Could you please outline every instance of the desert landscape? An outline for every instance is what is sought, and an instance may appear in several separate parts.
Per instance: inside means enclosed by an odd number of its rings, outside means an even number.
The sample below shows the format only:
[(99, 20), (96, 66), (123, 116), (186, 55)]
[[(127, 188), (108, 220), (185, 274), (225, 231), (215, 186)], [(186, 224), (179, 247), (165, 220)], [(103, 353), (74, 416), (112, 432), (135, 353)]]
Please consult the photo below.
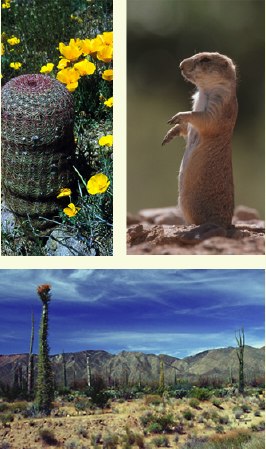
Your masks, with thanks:
[(170, 447), (184, 449), (249, 449), (257, 449), (264, 448), (264, 348), (259, 349), (246, 347), (246, 364), (245, 375), (248, 382), (244, 394), (239, 394), (237, 380), (237, 357), (235, 348), (228, 348), (206, 351), (184, 359), (178, 359), (165, 355), (144, 354), (124, 351), (114, 356), (104, 351), (84, 351), (77, 353), (60, 354), (51, 357), (55, 382), (55, 395), (50, 416), (43, 416), (36, 408), (33, 401), (26, 400), (26, 378), (28, 354), (0, 356), (1, 392), (0, 413), (1, 429), (0, 427), (1, 449), (31, 449), (47, 447), (58, 447), (70, 449), (94, 448), (98, 449)]

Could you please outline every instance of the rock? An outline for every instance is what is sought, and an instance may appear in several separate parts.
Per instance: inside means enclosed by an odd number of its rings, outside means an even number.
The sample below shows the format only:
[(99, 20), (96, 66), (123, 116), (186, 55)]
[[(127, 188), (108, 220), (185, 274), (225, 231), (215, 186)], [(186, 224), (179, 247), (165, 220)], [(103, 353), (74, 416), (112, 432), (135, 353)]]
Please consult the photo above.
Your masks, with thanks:
[(92, 248), (89, 253), (87, 245), (80, 240), (75, 236), (61, 229), (55, 229), (51, 234), (45, 246), (46, 254), (48, 256), (96, 256), (96, 251)]
[[(150, 255), (154, 254), (163, 255), (206, 255), (208, 254), (212, 255), (226, 254), (239, 255), (246, 254), (251, 255), (264, 254), (264, 243), (265, 225), (263, 221), (253, 218), (259, 214), (252, 209), (247, 216), (247, 209), (242, 207), (238, 211), (245, 211), (245, 215), (239, 215), (242, 217), (246, 216), (253, 217), (249, 220), (241, 221), (237, 217), (234, 217), (234, 227), (229, 231), (215, 233), (209, 233), (204, 240), (195, 238), (196, 233), (194, 231), (196, 225), (187, 225), (181, 224), (177, 225), (161, 224), (155, 224), (159, 219), (162, 221), (165, 214), (169, 218), (173, 208), (167, 208), (166, 214), (164, 209), (155, 209), (140, 211), (139, 214), (143, 219), (141, 223), (135, 224), (128, 227), (127, 235), (128, 255)], [(194, 236), (194, 238), (190, 238), (190, 234)]]
[(1, 211), (1, 231), (7, 233), (12, 234), (14, 233), (15, 223), (15, 217), (13, 213), (8, 209), (5, 203), (2, 198)]
[(251, 208), (241, 205), (240, 205), (236, 207), (234, 213), (234, 219), (244, 221), (254, 220), (258, 220), (260, 218), (257, 210), (253, 208)]
[(143, 209), (139, 211), (139, 215), (142, 220), (142, 221), (146, 221), (150, 223), (161, 224), (166, 224), (171, 225), (175, 224), (179, 225), (180, 224), (184, 224), (184, 221), (182, 215), (180, 211), (177, 207), (166, 207), (162, 208), (159, 208)]

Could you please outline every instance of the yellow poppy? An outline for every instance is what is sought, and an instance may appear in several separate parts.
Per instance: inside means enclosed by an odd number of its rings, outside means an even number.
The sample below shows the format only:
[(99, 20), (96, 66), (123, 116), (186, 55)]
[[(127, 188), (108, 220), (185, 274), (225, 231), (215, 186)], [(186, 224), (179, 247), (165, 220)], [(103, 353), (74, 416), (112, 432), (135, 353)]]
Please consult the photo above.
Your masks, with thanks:
[(113, 97), (111, 97), (103, 103), (105, 104), (105, 105), (109, 107), (112, 107), (113, 105)]
[(62, 55), (67, 59), (71, 61), (73, 61), (79, 58), (79, 57), (82, 53), (82, 51), (77, 44), (74, 39), (71, 39), (69, 45), (65, 45), (64, 43), (60, 42), (59, 45), (59, 50)]
[(71, 203), (67, 206), (69, 207), (64, 208), (63, 211), (67, 216), (72, 217), (76, 215), (80, 209), (80, 207), (76, 207), (74, 204), (75, 203)]
[(61, 60), (60, 58), (59, 64), (58, 62), (57, 68), (61, 70), (62, 69), (63, 69), (67, 66), (70, 61), (68, 59), (62, 58)]
[(11, 62), (10, 65), (10, 67), (15, 69), (16, 70), (17, 70), (23, 65), (19, 62)]
[(106, 70), (102, 73), (102, 77), (104, 80), (111, 81), (113, 80), (113, 70), (111, 69), (107, 70)]
[(80, 77), (78, 71), (73, 68), (65, 68), (67, 69), (63, 69), (57, 73), (57, 79), (64, 84), (66, 84), (67, 89), (71, 92), (73, 92), (78, 86), (78, 80)]
[(93, 74), (95, 72), (96, 68), (95, 64), (94, 64), (86, 59), (83, 60), (74, 64), (74, 68), (79, 71), (80, 76), (89, 75)]
[(12, 45), (16, 45), (20, 43), (20, 39), (14, 36), (10, 37), (12, 38), (7, 39), (7, 41), (10, 45), (14, 46)]
[(99, 140), (99, 145), (103, 146), (107, 146), (109, 147), (113, 145), (113, 136), (111, 135), (105, 135), (107, 136), (102, 136)]
[(61, 188), (59, 194), (58, 193), (57, 198), (65, 197), (66, 196), (70, 196), (72, 192), (70, 188)]
[(111, 61), (112, 61), (113, 55), (113, 48), (112, 46), (104, 45), (97, 53), (97, 59), (101, 60), (102, 61), (107, 63)]
[(99, 174), (97, 174), (91, 177), (87, 184), (87, 189), (88, 193), (92, 194), (92, 195), (100, 193), (104, 193), (108, 188), (110, 184), (110, 182), (107, 176), (101, 173)]
[(53, 70), (54, 66), (54, 64), (52, 63), (47, 63), (47, 64), (41, 67), (40, 72), (41, 73), (45, 73), (43, 74), (49, 73)]

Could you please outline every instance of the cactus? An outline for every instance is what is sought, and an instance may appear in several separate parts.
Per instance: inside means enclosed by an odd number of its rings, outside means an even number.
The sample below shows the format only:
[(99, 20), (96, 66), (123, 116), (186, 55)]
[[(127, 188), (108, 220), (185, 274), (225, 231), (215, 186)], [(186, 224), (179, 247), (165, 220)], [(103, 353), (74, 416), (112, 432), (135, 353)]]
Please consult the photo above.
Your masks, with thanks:
[(30, 398), (33, 389), (34, 379), (34, 362), (32, 350), (33, 349), (34, 337), (34, 315), (32, 311), (32, 325), (31, 330), (30, 345), (28, 361), (28, 370), (27, 389), (28, 395)]
[(161, 358), (160, 362), (159, 373), (159, 390), (164, 391), (165, 387), (165, 383), (164, 366), (164, 362)]
[(244, 330), (245, 329), (241, 328), (242, 336), (239, 330), (239, 337), (235, 336), (238, 345), (237, 354), (238, 359), (239, 363), (239, 385), (238, 389), (240, 394), (244, 394), (244, 357), (245, 339)]
[(47, 221), (39, 220), (39, 215), (48, 218), (54, 216), (58, 209), (56, 197), (61, 187), (70, 187), (72, 180), (72, 161), (74, 153), (74, 138), (73, 131), (74, 109), (72, 96), (60, 82), (47, 76), (39, 74), (31, 74), (16, 77), (7, 82), (2, 90), (1, 110), (2, 118), (2, 189), (7, 206), (16, 216), (24, 218), (29, 217), (37, 229), (47, 226)]
[(49, 357), (48, 332), (48, 305), (51, 298), (50, 292), (51, 288), (48, 284), (43, 284), (37, 288), (37, 292), (43, 304), (42, 315), (39, 338), (39, 346), (38, 369), (37, 388), (36, 401), (38, 409), (45, 414), (49, 415), (51, 410), (51, 406), (54, 394), (54, 387), (51, 363)]

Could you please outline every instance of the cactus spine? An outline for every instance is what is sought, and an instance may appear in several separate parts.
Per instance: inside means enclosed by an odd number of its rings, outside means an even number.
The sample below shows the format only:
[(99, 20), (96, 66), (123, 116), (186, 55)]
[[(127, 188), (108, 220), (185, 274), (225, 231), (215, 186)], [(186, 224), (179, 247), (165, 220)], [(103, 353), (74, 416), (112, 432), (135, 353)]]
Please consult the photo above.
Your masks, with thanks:
[(235, 336), (238, 346), (237, 351), (237, 355), (239, 363), (239, 392), (240, 394), (244, 394), (244, 357), (245, 339), (244, 330), (242, 327), (241, 332), (239, 330), (239, 337)]
[(51, 288), (48, 284), (43, 284), (37, 288), (37, 292), (41, 300), (43, 305), (42, 310), (42, 316), (40, 328), (39, 341), (38, 375), (37, 382), (37, 389), (36, 402), (38, 407), (40, 411), (49, 416), (51, 410), (52, 402), (54, 394), (54, 387), (51, 363), (49, 357), (48, 332), (48, 305), (51, 298), (50, 292)]

